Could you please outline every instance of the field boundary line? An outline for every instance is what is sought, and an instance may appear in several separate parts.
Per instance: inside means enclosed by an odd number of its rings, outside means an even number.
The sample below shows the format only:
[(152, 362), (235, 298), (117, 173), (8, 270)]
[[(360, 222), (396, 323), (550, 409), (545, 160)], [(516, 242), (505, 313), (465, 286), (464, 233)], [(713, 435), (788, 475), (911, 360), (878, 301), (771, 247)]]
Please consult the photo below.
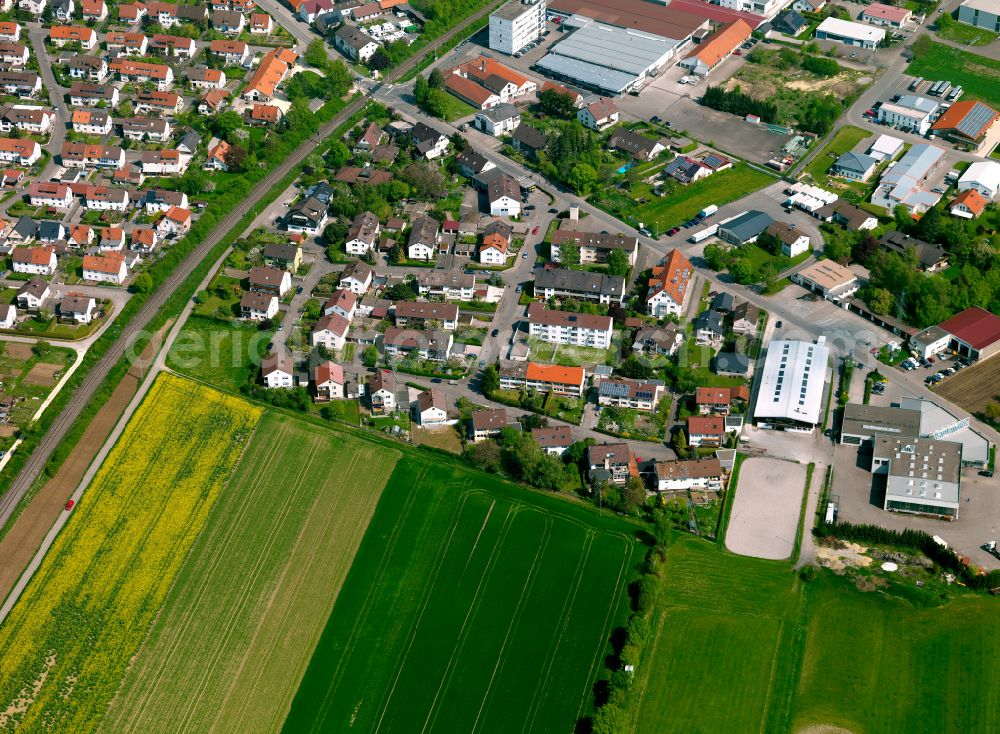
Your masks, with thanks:
[[(189, 693), (189, 703), (202, 700), (204, 689), (212, 671), (227, 648), (234, 629), (243, 610), (253, 596), (257, 581), (266, 568), (264, 561), (269, 551), (277, 541), (277, 533), (272, 531), (257, 556), (250, 573), (243, 574), (245, 581), (237, 602), (220, 634), (216, 635), (214, 649), (209, 660), (203, 665), (196, 695)], [(307, 472), (307, 467), (319, 449), (318, 438), (313, 441), (307, 459), (300, 463), (300, 468), (293, 485), (296, 489), (285, 494), (285, 501), (277, 512), (271, 513), (274, 520), (271, 527), (280, 528), (289, 515), (295, 503), (294, 500), (302, 489), (302, 480)], [(187, 724), (196, 709), (190, 704), (181, 721), (180, 731), (188, 731)]]
[[(149, 700), (153, 695), (159, 682), (165, 673), (167, 663), (171, 660), (193, 620), (188, 616), (174, 635), (172, 642), (168, 643), (167, 654), (149, 686), (147, 691), (141, 698), (138, 706), (134, 707), (123, 731), (128, 732), (133, 730), (138, 720), (145, 712)], [(215, 554), (210, 562), (209, 567), (192, 590), (194, 595), (191, 603), (198, 604), (207, 590), (209, 578), (221, 561), (221, 554)], [(156, 622), (163, 610), (161, 608), (135, 658), (141, 654), (143, 649), (152, 637)], [(269, 460), (273, 459), (277, 452), (278, 441), (273, 441), (265, 457)], [(250, 487), (251, 496), (262, 483), (262, 474), (258, 473)], [(231, 525), (223, 534), (222, 540), (225, 544), (235, 530)], [(183, 572), (183, 567), (178, 574), (178, 579)], [(123, 690), (120, 683), (118, 693)], [(230, 482), (237, 472), (233, 472)], [(195, 543), (202, 538), (199, 536)], [(252, 440), (252, 435), (247, 444)], [(134, 658), (131, 664), (135, 662)]]
[[(376, 573), (370, 584), (364, 601), (352, 627), (350, 635), (331, 678), (309, 731), (317, 731), (327, 716), (333, 694), (339, 684), (345, 664), (352, 654), (376, 590), (380, 587), (399, 539), (400, 533), (416, 502), (416, 493), (410, 492), (405, 494), (402, 511), (381, 554)], [(426, 474), (426, 467), (422, 465), (413, 483), (418, 484)], [(398, 462), (386, 486), (391, 483), (393, 474), (401, 469)], [(464, 504), (464, 500), (456, 505), (455, 513)]]
[(653, 644), (649, 650), (649, 656), (646, 664), (642, 666), (641, 681), (638, 685), (633, 686), (637, 704), (634, 709), (634, 714), (629, 731), (636, 732), (641, 718), (642, 709), (645, 693), (652, 671), (652, 662), (655, 658), (665, 624), (671, 610), (667, 609), (661, 611), (653, 640)]
[(585, 573), (586, 567), (597, 533), (591, 529), (586, 531), (585, 544), (583, 551), (578, 556), (578, 562), (572, 592), (566, 596), (560, 616), (562, 623), (558, 636), (555, 636), (550, 645), (546, 663), (545, 673), (542, 677), (544, 685), (536, 688), (528, 712), (529, 716), (526, 721), (526, 727), (521, 730), (533, 730), (538, 708), (547, 696), (551, 678), (550, 674), (559, 648), (569, 626), (570, 612), (577, 596)]
[[(327, 473), (306, 515), (307, 519), (302, 525), (289, 552), (288, 559), (272, 590), (268, 600), (269, 609), (282, 588), (291, 567), (291, 562), (304, 541), (310, 524), (308, 519), (314, 516), (325, 492), (336, 492), (337, 498), (330, 511), (324, 514), (325, 521), (322, 525), (325, 537), (330, 537), (330, 530), (340, 525), (346, 513), (338, 511), (344, 509), (341, 504), (350, 504), (347, 489), (340, 480), (343, 475), (352, 476), (360, 460), (359, 452), (355, 451), (351, 457), (350, 462), (345, 471), (337, 475), (338, 482), (333, 483), (333, 473)], [(262, 617), (254, 632), (253, 637), (241, 658), (239, 666), (231, 678), (231, 682), (208, 731), (215, 731), (219, 718), (236, 689), (235, 686), (247, 663), (250, 652), (254, 649), (254, 645), (261, 632), (265, 619)], [(306, 559), (307, 563), (297, 567), (299, 571), (312, 567), (321, 551), (321, 543), (313, 543)], [(243, 702), (236, 712), (238, 720), (242, 720), (248, 700), (245, 696)], [(258, 667), (251, 682), (251, 688), (257, 684), (263, 672), (263, 667)], [(291, 609), (286, 603), (280, 616), (280, 621), (285, 620)], [(272, 637), (265, 657), (269, 656), (277, 642), (277, 638)], [(306, 581), (304, 574), (300, 574), (298, 586)], [(310, 658), (316, 645), (312, 645), (307, 653)], [(324, 449), (330, 447), (330, 442), (323, 441)], [(368, 529), (366, 523), (361, 535)], [(345, 579), (349, 567), (344, 572)], [(360, 544), (360, 538), (354, 551)], [(325, 616), (329, 617), (330, 609)], [(333, 537), (341, 537), (338, 533)]]
[[(384, 697), (381, 711), (374, 732), (379, 731), (412, 647), (416, 638), (424, 616), (432, 598), (443, 566), (458, 528), (458, 520), (456, 516), (449, 539), (439, 556), (431, 577), (426, 587), (418, 614), (411, 624), (406, 645), (397, 658), (396, 675), (390, 688)], [(473, 546), (466, 555), (467, 560), (463, 575), (467, 569), (471, 558), (474, 554), (496, 506), (497, 501), (494, 497)], [(502, 544), (506, 531), (516, 507), (510, 506), (505, 517), (493, 551), (487, 561), (487, 569), (491, 568), (490, 564), (497, 547)], [(485, 573), (480, 576), (476, 592), (473, 598), (473, 605), (478, 596), (484, 579), (489, 573)], [(471, 611), (471, 606), (466, 615), (465, 624)]]
[(760, 722), (757, 730), (762, 733), (765, 732), (768, 724), (768, 713), (774, 688), (779, 652), (782, 647), (782, 639), (785, 629), (786, 624), (784, 619), (778, 618), (778, 630), (773, 648), (770, 673), (768, 681), (767, 693), (762, 704), (760, 714)]
[(538, 574), (539, 560), (547, 551), (551, 538), (553, 522), (551, 518), (545, 517), (546, 525), (546, 531), (544, 541), (537, 552), (527, 579), (505, 636), (495, 665), (471, 731), (474, 734), (479, 727), (479, 723), (483, 713), (491, 699), (492, 687), (498, 673), (502, 671), (506, 661), (506, 649), (512, 632), (519, 627), (524, 610), (524, 601), (533, 591)]

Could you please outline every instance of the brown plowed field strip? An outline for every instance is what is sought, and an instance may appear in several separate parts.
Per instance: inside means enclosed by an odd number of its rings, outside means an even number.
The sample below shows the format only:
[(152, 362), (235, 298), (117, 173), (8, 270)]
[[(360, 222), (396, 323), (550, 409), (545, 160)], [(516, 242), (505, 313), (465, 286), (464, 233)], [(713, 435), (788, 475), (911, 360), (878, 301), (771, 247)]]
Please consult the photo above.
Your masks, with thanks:
[(993, 358), (978, 363), (959, 372), (943, 381), (934, 391), (938, 394), (973, 414), (982, 413), (986, 405), (993, 401), (1000, 401), (1000, 358)]

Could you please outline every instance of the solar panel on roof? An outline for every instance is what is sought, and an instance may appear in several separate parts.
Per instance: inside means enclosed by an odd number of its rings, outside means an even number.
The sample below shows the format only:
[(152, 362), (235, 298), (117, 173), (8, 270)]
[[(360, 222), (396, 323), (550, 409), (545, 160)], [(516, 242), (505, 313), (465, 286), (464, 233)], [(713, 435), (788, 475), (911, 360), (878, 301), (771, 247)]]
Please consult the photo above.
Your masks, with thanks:
[(617, 397), (626, 397), (628, 393), (628, 385), (620, 383), (605, 382), (601, 384), (601, 393), (606, 396)]
[(729, 161), (726, 159), (713, 153), (710, 153), (704, 157), (704, 164), (712, 168), (716, 168), (727, 164)]
[(976, 102), (975, 104), (960, 122), (956, 125), (956, 129), (971, 138), (976, 138), (987, 124), (991, 121), (995, 113), (988, 107), (982, 103)]

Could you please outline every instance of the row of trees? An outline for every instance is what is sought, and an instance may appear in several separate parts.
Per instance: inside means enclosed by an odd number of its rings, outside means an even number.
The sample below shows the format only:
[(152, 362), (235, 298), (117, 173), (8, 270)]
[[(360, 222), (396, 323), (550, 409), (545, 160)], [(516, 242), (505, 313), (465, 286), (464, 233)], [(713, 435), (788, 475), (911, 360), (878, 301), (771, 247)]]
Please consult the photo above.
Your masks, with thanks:
[(731, 92), (717, 86), (707, 86), (701, 102), (705, 106), (742, 117), (749, 115), (756, 115), (763, 121), (767, 123), (776, 123), (778, 119), (778, 108), (774, 103), (758, 100), (748, 94), (744, 93), (738, 85)]

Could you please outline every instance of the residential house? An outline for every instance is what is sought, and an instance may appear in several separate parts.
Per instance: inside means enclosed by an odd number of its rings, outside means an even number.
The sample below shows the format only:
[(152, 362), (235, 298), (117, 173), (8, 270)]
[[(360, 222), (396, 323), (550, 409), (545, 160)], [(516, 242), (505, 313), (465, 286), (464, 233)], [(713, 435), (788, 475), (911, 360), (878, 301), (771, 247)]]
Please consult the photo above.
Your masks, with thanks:
[[(157, 142), (165, 142), (170, 139), (172, 132), (170, 121), (165, 119), (148, 117), (134, 117), (122, 119), (120, 123), (123, 137), (139, 142), (147, 140)], [(143, 151), (147, 152), (157, 152), (155, 151)]]
[(722, 447), (725, 436), (725, 422), (723, 416), (688, 416), (687, 422), (688, 445), (692, 447), (713, 446)]
[(419, 393), (411, 408), (412, 417), (419, 426), (424, 427), (440, 426), (448, 423), (447, 402), (444, 393), (435, 388)]
[(495, 137), (499, 137), (510, 134), (519, 126), (521, 118), (520, 113), (512, 104), (504, 103), (476, 113), (474, 120), (474, 127)]
[(767, 227), (766, 232), (780, 241), (782, 255), (793, 258), (808, 251), (810, 247), (810, 238), (800, 230), (784, 222), (774, 221)]
[(456, 158), (459, 170), (462, 175), (468, 178), (472, 178), (485, 172), (496, 168), (495, 164), (479, 152), (470, 147), (460, 153)]
[(501, 174), (491, 180), (487, 188), (487, 198), (490, 208), (490, 213), (494, 216), (520, 216), (522, 207), (521, 202), (521, 187), (515, 179), (507, 174)]
[(55, 272), (57, 265), (57, 258), (54, 248), (46, 246), (36, 247), (15, 247), (12, 253), (13, 270), (17, 273), (52, 276)]
[(65, 226), (59, 221), (43, 220), (39, 223), (37, 237), (38, 241), (44, 243), (51, 243), (60, 242), (65, 239), (66, 231)]
[(699, 459), (655, 462), (654, 468), (656, 491), (661, 492), (686, 492), (692, 490), (723, 490), (723, 472), (721, 464), (717, 457)]
[(211, 16), (211, 26), (213, 30), (226, 35), (238, 36), (243, 31), (246, 26), (246, 19), (242, 13), (228, 10), (215, 10)]
[(83, 197), (83, 206), (89, 210), (125, 212), (129, 204), (128, 192), (123, 189), (104, 186), (88, 186), (85, 190)]
[(287, 231), (307, 234), (315, 236), (322, 232), (328, 221), (327, 206), (314, 197), (307, 197), (292, 205), (284, 220)]
[(24, 138), (0, 138), (0, 161), (7, 163), (13, 163), (23, 167), (29, 167), (35, 164), (41, 156), (41, 149), (38, 143), (32, 140)]
[(721, 341), (725, 335), (725, 328), (723, 315), (716, 311), (706, 310), (699, 315), (692, 323), (698, 343), (703, 344), (709, 344)]
[(735, 405), (741, 405), (745, 407), (749, 405), (750, 399), (749, 389), (745, 384), (734, 387), (697, 387), (695, 395), (695, 402), (701, 415), (713, 414), (725, 416), (729, 415)]
[(71, 208), (73, 201), (71, 189), (67, 184), (40, 181), (29, 184), (28, 193), (30, 203), (34, 208), (43, 206), (59, 209), (67, 209)]
[(297, 272), (302, 263), (302, 251), (300, 247), (289, 243), (269, 243), (264, 246), (263, 256), (265, 264), (270, 267), (283, 269), (293, 273)]
[(714, 373), (721, 376), (738, 377), (748, 377), (751, 366), (751, 360), (748, 355), (732, 352), (721, 351), (712, 359), (711, 366)]
[(535, 296), (548, 300), (552, 298), (574, 298), (582, 300), (595, 301), (602, 304), (622, 303), (625, 293), (625, 281), (623, 277), (583, 271), (556, 268), (552, 269), (539, 269), (535, 270), (534, 285)]
[(29, 71), (19, 71), (5, 70), (0, 72), (0, 88), (5, 94), (25, 98), (30, 98), (39, 94), (42, 90), (40, 75)]
[(531, 362), (500, 361), (500, 377), (501, 389), (514, 390), (526, 389), (541, 392), (551, 392), (561, 395), (580, 398), (584, 395), (586, 383), (586, 373), (582, 367), (565, 367), (557, 365), (547, 365)]
[(283, 351), (267, 355), (261, 362), (261, 375), (264, 385), (270, 389), (283, 389), (295, 387), (294, 366), (291, 355)]
[(396, 326), (401, 328), (406, 327), (430, 328), (430, 322), (436, 322), (440, 328), (446, 331), (454, 331), (457, 326), (459, 311), (457, 304), (407, 301), (400, 301), (395, 304), (395, 320)]
[(160, 236), (167, 237), (173, 237), (182, 236), (188, 232), (191, 226), (192, 220), (191, 212), (187, 209), (179, 206), (171, 206), (157, 223), (157, 231)]
[(202, 166), (203, 170), (228, 171), (228, 164), (227, 159), (230, 147), (227, 141), (221, 140), (216, 138), (212, 138), (209, 143), (206, 155), (206, 159)]
[(373, 272), (370, 266), (363, 262), (357, 261), (347, 266), (342, 273), (338, 286), (348, 290), (357, 295), (362, 295), (366, 293), (372, 284)]
[(150, 50), (164, 56), (169, 57), (189, 59), (193, 59), (197, 52), (197, 48), (194, 39), (180, 36), (175, 36), (163, 34), (154, 34), (148, 44)]
[(315, 390), (316, 402), (325, 402), (346, 397), (345, 387), (346, 383), (343, 366), (333, 361), (324, 361), (314, 366), (312, 380)]
[(484, 264), (491, 265), (504, 265), (507, 260), (513, 233), (509, 225), (499, 221), (493, 221), (485, 229), (482, 241), (479, 250), (479, 261)]
[(431, 160), (444, 154), (448, 148), (449, 140), (447, 136), (419, 121), (411, 130), (410, 137), (418, 153), (426, 159)]
[(602, 406), (610, 406), (648, 412), (655, 410), (665, 391), (664, 383), (659, 380), (637, 380), (622, 378), (601, 380), (598, 389), (598, 403)]
[(86, 255), (83, 259), (83, 280), (116, 285), (121, 285), (127, 277), (128, 273), (124, 255), (118, 252), (105, 252), (99, 255)]
[(141, 201), (147, 214), (153, 214), (166, 212), (172, 207), (186, 208), (188, 205), (188, 199), (187, 194), (163, 189), (151, 189), (146, 191)]
[(252, 35), (270, 35), (274, 30), (274, 25), (272, 17), (266, 13), (251, 13), (248, 24), (249, 32)]
[(653, 140), (623, 128), (615, 131), (608, 141), (608, 147), (628, 154), (638, 161), (651, 161), (661, 152), (667, 148), (663, 141)]
[(220, 58), (228, 66), (247, 66), (253, 57), (248, 45), (242, 41), (223, 39), (218, 39), (210, 42), (208, 49), (209, 54)]
[(572, 429), (568, 426), (562, 425), (548, 427), (531, 429), (532, 437), (535, 441), (545, 453), (557, 456), (562, 456), (569, 448), (573, 442)]
[(438, 240), (438, 222), (428, 216), (422, 215), (414, 219), (408, 239), (407, 250), (407, 259), (429, 261), (436, 257)]
[(502, 430), (508, 425), (506, 412), (503, 408), (478, 410), (472, 413), (470, 424), (470, 438), (475, 444), (488, 439), (499, 437)]
[(298, 56), (293, 50), (281, 48), (274, 48), (266, 53), (250, 78), (241, 95), (246, 101), (269, 102), (274, 96), (277, 88), (296, 63)]
[(383, 334), (383, 349), (387, 359), (394, 360), (403, 357), (412, 356), (422, 360), (441, 363), (445, 362), (450, 356), (454, 341), (452, 334), (446, 331), (440, 330), (427, 331), (389, 327)]
[(531, 159), (536, 159), (538, 152), (544, 150), (547, 146), (549, 141), (548, 136), (543, 133), (536, 128), (526, 124), (519, 124), (512, 133), (510, 144)]
[(119, 105), (119, 92), (117, 88), (111, 85), (105, 85), (76, 82), (71, 85), (69, 93), (70, 105), (76, 107), (95, 107), (103, 103), (108, 108), (113, 109)]
[(758, 323), (760, 315), (760, 309), (746, 300), (735, 306), (731, 312), (729, 317), (731, 322), (730, 328), (734, 333), (743, 335), (756, 336)]
[(584, 232), (571, 228), (559, 228), (553, 234), (551, 240), (550, 259), (554, 262), (563, 262), (563, 249), (569, 246), (577, 248), (577, 258), (581, 264), (606, 263), (611, 252), (620, 251), (624, 253), (630, 266), (634, 266), (638, 252), (638, 237), (619, 234)]
[(675, 327), (642, 326), (637, 331), (632, 344), (633, 351), (657, 355), (672, 356), (678, 347), (683, 341), (683, 333)]
[(339, 350), (344, 348), (350, 323), (347, 319), (337, 313), (331, 313), (320, 318), (313, 327), (311, 338), (312, 346), (323, 346), (329, 350)]
[(148, 227), (137, 227), (132, 232), (130, 244), (130, 248), (135, 251), (145, 255), (151, 254), (159, 242), (159, 237), (154, 228)]
[(143, 151), (140, 155), (140, 164), (144, 175), (163, 176), (176, 176), (183, 175), (192, 157), (182, 154), (176, 150), (161, 150), (159, 151)]
[(61, 151), (61, 160), (63, 165), (69, 168), (93, 169), (106, 168), (118, 169), (125, 165), (125, 156), (122, 148), (115, 146), (94, 145), (81, 143), (64, 142)]
[(199, 89), (221, 89), (226, 86), (227, 80), (225, 73), (217, 69), (212, 69), (202, 65), (191, 68), (187, 73), (188, 81), (192, 87)]
[(851, 180), (865, 182), (872, 176), (879, 162), (876, 158), (866, 154), (847, 151), (840, 156), (830, 169), (830, 174)]
[(119, 79), (124, 83), (147, 84), (153, 84), (157, 90), (162, 92), (167, 90), (172, 86), (174, 79), (172, 70), (168, 65), (136, 61), (126, 58), (120, 58), (112, 61), (108, 69), (117, 74)]
[(379, 370), (369, 379), (367, 390), (373, 414), (385, 414), (392, 413), (396, 408), (396, 396), (399, 386), (395, 373), (388, 370)]
[(73, 131), (87, 135), (110, 135), (112, 128), (112, 118), (106, 111), (95, 109), (93, 110), (73, 110), (71, 121)]
[(540, 92), (554, 92), (567, 97), (576, 108), (580, 108), (584, 101), (583, 95), (551, 80), (547, 80), (543, 82)]
[(356, 215), (348, 231), (345, 242), (345, 248), (347, 253), (360, 256), (373, 251), (376, 246), (381, 229), (379, 220), (373, 213), (366, 211)]
[(363, 63), (367, 63), (379, 48), (379, 44), (370, 36), (362, 32), (354, 26), (343, 24), (334, 34), (334, 45), (351, 60)]
[(76, 55), (69, 58), (66, 63), (66, 68), (71, 79), (78, 80), (83, 80), (96, 83), (104, 82), (108, 75), (109, 69), (107, 62), (102, 57), (89, 55)]
[(928, 243), (917, 238), (906, 235), (896, 230), (889, 230), (879, 241), (880, 247), (886, 250), (903, 256), (908, 259), (911, 252), (919, 269), (928, 272), (934, 272), (945, 269), (948, 265), (949, 259), (947, 251), (939, 245)]
[(77, 26), (51, 26), (49, 30), (49, 40), (55, 47), (62, 47), (72, 43), (77, 43), (82, 50), (88, 51), (96, 47), (98, 40), (96, 32), (92, 28)]
[(976, 218), (982, 214), (988, 203), (977, 190), (970, 188), (960, 193), (950, 204), (950, 211), (953, 216), (969, 219)]
[(39, 309), (51, 295), (49, 284), (45, 281), (39, 278), (32, 278), (20, 287), (16, 295), (17, 306), (22, 309), (35, 311)]
[(614, 444), (600, 444), (587, 447), (587, 463), (591, 480), (594, 484), (605, 481), (620, 485), (624, 485), (630, 477), (638, 477), (638, 466), (630, 447), (624, 442)]
[(279, 311), (278, 298), (272, 294), (249, 291), (242, 293), (240, 304), (241, 316), (244, 320), (255, 321), (260, 321), (273, 319)]
[(599, 132), (603, 131), (619, 122), (620, 114), (618, 107), (612, 99), (603, 97), (591, 103), (584, 106), (577, 111), (577, 120), (586, 127)]
[(11, 329), (15, 326), (17, 318), (17, 308), (12, 304), (7, 304), (0, 307), (0, 328), (5, 329)]
[(249, 275), (249, 290), (254, 291), (273, 294), (281, 298), (291, 289), (291, 275), (287, 270), (263, 266), (256, 266), (251, 268)]
[(654, 266), (651, 273), (646, 298), (646, 312), (657, 319), (670, 315), (682, 315), (685, 311), (690, 293), (689, 284), (695, 270), (690, 261), (675, 248), (666, 257), (662, 265)]
[(529, 305), (527, 312), (528, 331), (531, 336), (550, 343), (589, 347), (599, 349), (610, 349), (613, 334), (613, 320), (608, 316), (561, 311), (548, 309), (544, 303), (535, 302)]
[(330, 298), (323, 304), (323, 315), (328, 315), (336, 313), (349, 321), (353, 319), (358, 306), (358, 296), (349, 290), (341, 288), (334, 292)]
[(825, 222), (833, 222), (853, 231), (871, 230), (878, 226), (878, 220), (877, 216), (843, 199), (838, 199), (831, 204), (825, 205), (813, 212), (813, 216)]
[(66, 319), (78, 324), (90, 324), (97, 316), (96, 300), (92, 297), (74, 293), (67, 293), (58, 306), (58, 313), (61, 318)]

